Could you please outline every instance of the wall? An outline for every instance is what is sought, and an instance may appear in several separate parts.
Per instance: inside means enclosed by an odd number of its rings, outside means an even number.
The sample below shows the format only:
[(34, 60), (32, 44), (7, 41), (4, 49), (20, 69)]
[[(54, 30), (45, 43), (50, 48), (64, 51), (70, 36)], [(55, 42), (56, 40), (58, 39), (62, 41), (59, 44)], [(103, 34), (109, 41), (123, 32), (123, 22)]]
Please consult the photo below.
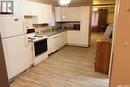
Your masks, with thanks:
[(113, 23), (114, 21), (114, 11), (109, 11), (108, 14), (107, 23)]
[(130, 7), (129, 3), (130, 5), (130, 0), (116, 0), (121, 2), (116, 4), (119, 5), (119, 13), (117, 9), (116, 15), (119, 16), (116, 18), (118, 18), (116, 22), (115, 29), (116, 27), (115, 36), (114, 50), (113, 54), (114, 52), (112, 67), (112, 72), (111, 76), (110, 87), (130, 87), (130, 86), (119, 86), (122, 85), (130, 85)]

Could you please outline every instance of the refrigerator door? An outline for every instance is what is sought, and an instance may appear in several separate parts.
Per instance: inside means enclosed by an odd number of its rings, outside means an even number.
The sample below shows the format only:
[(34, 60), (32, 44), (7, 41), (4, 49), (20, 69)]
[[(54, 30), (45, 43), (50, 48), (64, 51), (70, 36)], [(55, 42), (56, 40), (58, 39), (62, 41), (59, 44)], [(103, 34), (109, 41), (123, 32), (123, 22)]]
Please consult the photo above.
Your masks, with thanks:
[(12, 16), (0, 16), (0, 32), (2, 36), (2, 38), (6, 38), (16, 36), (25, 34), (24, 33), (24, 17), (22, 16), (14, 16), (10, 15)]
[(10, 38), (2, 39), (4, 50), (6, 63), (8, 75), (9, 79), (10, 79), (22, 72), (28, 68), (29, 68), (29, 66), (33, 63), (32, 52), (30, 48), (26, 45), (25, 44), (25, 36), (23, 35), (19, 36)]

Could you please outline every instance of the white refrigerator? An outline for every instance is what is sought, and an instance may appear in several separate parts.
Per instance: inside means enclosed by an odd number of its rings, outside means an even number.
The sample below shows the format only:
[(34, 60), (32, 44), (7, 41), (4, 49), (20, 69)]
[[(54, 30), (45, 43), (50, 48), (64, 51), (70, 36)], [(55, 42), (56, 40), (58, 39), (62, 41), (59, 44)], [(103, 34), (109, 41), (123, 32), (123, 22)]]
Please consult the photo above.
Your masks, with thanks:
[(32, 53), (31, 49), (28, 44), (25, 32), (24, 31), (24, 17), (22, 16), (6, 15), (8, 16), (0, 16), (0, 32), (2, 37), (2, 41), (4, 50), (5, 58), (7, 69), (9, 81), (11, 79), (25, 70), (33, 63), (32, 60)]

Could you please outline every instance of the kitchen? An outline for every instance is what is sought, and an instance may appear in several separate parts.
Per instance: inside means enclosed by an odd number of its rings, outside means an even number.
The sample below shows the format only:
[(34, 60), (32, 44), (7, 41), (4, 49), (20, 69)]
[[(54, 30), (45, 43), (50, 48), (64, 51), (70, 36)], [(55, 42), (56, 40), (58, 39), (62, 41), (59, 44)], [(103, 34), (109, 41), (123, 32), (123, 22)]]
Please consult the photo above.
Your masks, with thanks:
[[(57, 5), (58, 4), (53, 5), (52, 2), (46, 1), (41, 1), (21, 0), (15, 0), (14, 2), (13, 0), (14, 6), (14, 12), (11, 14), (4, 14), (6, 13), (0, 15), (0, 30), (2, 38), (3, 46), (5, 55), (5, 59), (7, 68), (8, 80), (11, 82), (18, 78), (20, 74), (21, 74), (27, 70), (29, 72), (31, 67), (38, 67), (39, 64), (43, 63), (48, 60), (48, 57), (52, 55), (57, 53), (60, 50), (67, 46), (73, 46), (80, 47), (84, 49), (90, 47), (90, 37), (91, 11), (91, 7), (92, 1), (86, 2), (86, 4), (80, 5), (75, 4), (72, 6), (67, 7), (65, 6), (62, 7)], [(102, 75), (100, 76), (104, 76), (105, 79), (107, 77), (103, 75)], [(108, 82), (103, 83), (106, 85)], [(10, 28), (11, 32), (9, 30)], [(11, 86), (14, 87), (16, 86)]]

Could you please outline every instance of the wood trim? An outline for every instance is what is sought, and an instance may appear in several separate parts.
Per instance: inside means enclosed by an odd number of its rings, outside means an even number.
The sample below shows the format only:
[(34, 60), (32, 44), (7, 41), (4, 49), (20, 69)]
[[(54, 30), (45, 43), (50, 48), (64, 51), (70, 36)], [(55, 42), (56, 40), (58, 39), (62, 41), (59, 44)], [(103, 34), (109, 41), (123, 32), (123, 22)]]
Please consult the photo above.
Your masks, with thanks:
[(8, 80), (6, 67), (4, 54), (3, 49), (1, 37), (0, 35), (0, 87), (9, 87), (9, 85)]
[(50, 0), (30, 0), (30, 1), (39, 3), (48, 4), (52, 4), (52, 1)]
[(93, 6), (115, 6), (115, 4), (93, 4)]
[(90, 47), (91, 45), (91, 39), (92, 27), (91, 29), (92, 25), (92, 11), (93, 9), (92, 4), (89, 9), (89, 13), (90, 11), (89, 16), (89, 42), (88, 43)]
[(58, 23), (80, 23), (80, 21), (61, 21), (59, 22), (55, 22)]

